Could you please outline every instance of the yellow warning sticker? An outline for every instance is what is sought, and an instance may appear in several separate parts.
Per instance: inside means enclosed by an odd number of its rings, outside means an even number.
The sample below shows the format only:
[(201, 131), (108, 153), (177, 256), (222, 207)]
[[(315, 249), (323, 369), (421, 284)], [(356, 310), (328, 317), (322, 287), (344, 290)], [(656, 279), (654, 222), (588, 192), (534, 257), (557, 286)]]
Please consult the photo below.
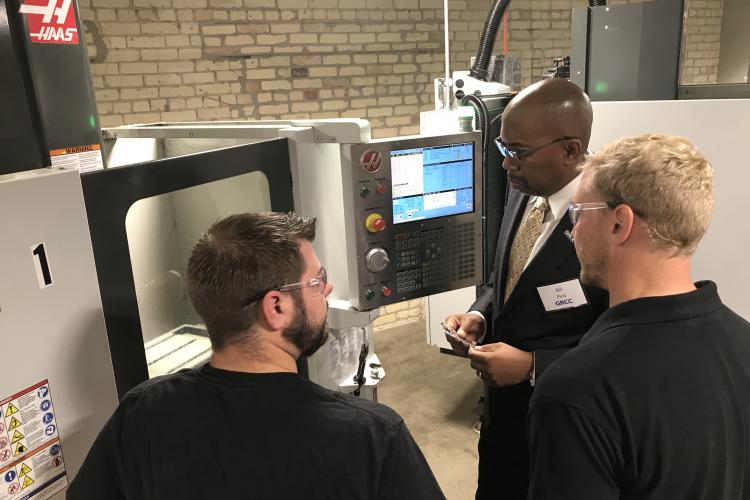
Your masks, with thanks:
[(6, 417), (8, 417), (18, 412), (19, 411), (12, 403), (10, 404), (9, 404), (5, 414)]
[(11, 443), (12, 444), (14, 444), (24, 438), (25, 436), (18, 431), (16, 430), (14, 433)]
[(30, 467), (25, 463), (24, 462), (21, 466), (20, 470), (19, 477), (22, 477), (32, 471), (32, 468)]
[(26, 452), (29, 449), (21, 443), (19, 443), (14, 454), (14, 456), (17, 456), (21, 454)]
[(34, 481), (30, 476), (26, 476), (24, 480), (22, 485), (22, 489), (24, 489), (30, 485), (34, 483)]
[(16, 417), (12, 417), (9, 426), (8, 424), (8, 429), (11, 430), (12, 430), (20, 426), (22, 424), (21, 423)]

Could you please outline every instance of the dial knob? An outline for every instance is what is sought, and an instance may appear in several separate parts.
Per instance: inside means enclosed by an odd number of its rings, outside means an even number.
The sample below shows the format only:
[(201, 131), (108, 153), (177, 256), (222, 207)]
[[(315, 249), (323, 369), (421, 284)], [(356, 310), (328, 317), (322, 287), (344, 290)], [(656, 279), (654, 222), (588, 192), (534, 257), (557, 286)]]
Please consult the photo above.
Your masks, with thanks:
[(386, 250), (382, 248), (372, 248), (366, 253), (365, 260), (365, 265), (368, 270), (373, 273), (379, 273), (386, 269), (390, 261)]

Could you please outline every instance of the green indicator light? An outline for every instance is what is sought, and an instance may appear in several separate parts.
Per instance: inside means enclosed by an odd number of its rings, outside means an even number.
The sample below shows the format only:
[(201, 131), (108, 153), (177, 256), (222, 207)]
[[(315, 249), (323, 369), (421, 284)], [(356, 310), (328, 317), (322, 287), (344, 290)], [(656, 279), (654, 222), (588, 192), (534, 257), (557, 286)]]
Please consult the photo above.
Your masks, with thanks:
[(89, 122), (90, 126), (92, 129), (96, 127), (96, 120), (94, 115), (92, 113), (89, 117)]
[(597, 82), (595, 85), (595, 92), (598, 93), (606, 93), (608, 90), (608, 84), (605, 82)]

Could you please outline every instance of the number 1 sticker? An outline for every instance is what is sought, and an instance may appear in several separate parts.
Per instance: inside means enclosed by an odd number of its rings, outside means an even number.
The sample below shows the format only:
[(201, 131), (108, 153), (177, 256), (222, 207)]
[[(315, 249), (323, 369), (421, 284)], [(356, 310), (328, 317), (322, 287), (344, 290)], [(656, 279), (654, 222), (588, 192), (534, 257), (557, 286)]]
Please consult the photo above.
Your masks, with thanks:
[(32, 245), (30, 248), (33, 256), (34, 264), (39, 284), (40, 290), (53, 284), (50, 268), (44, 242), (35, 245)]

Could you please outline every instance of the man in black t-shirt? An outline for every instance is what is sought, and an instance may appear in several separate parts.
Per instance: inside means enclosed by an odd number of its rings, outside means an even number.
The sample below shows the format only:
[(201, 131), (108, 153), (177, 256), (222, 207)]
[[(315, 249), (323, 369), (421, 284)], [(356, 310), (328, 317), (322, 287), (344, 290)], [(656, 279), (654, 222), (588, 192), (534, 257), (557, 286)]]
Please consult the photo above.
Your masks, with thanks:
[(570, 206), (574, 244), (581, 263), (581, 281), (609, 290), (610, 309), (603, 313), (586, 334), (579, 345), (548, 367), (531, 400), (529, 416), (531, 463), (530, 500), (666, 500), (750, 500), (750, 324), (721, 303), (715, 282), (692, 282), (690, 264), (692, 254), (708, 228), (713, 206), (713, 171), (708, 161), (687, 139), (655, 134), (619, 140), (585, 162), (581, 182)]
[(315, 220), (291, 214), (267, 213), (233, 215), (214, 224), (195, 246), (188, 265), (187, 284), (192, 303), (205, 322), (214, 349), (210, 362), (203, 367), (149, 380), (130, 391), (100, 433), (67, 494), (68, 500), (311, 499), (440, 499), (444, 497), (423, 456), (400, 417), (386, 406), (325, 389), (297, 375), (296, 358), (314, 353), (327, 339), (327, 300), (333, 288), (311, 245), (315, 235)]

